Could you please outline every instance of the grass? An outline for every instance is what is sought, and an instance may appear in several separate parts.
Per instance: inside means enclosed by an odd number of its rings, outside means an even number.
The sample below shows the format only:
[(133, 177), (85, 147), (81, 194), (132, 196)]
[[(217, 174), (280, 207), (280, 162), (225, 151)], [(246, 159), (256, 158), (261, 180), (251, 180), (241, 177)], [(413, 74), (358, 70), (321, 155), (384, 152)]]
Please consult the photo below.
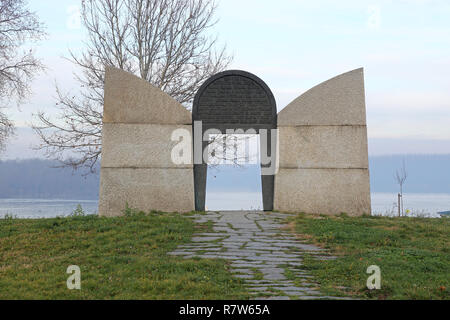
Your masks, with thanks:
[[(73, 217), (46, 219), (18, 219), (11, 217), (0, 219), (0, 299), (246, 299), (250, 297), (241, 280), (230, 276), (228, 261), (217, 259), (187, 259), (166, 255), (179, 245), (189, 242), (194, 232), (208, 232), (211, 228), (211, 223), (195, 225), (188, 215), (152, 212), (148, 214), (127, 209), (124, 217), (108, 218), (93, 216), (85, 216), (81, 209), (74, 211)], [(450, 219), (363, 217), (349, 217), (345, 215), (334, 217), (300, 214), (290, 219), (290, 228), (302, 239), (329, 249), (330, 253), (337, 256), (336, 260), (318, 260), (308, 255), (303, 259), (304, 266), (319, 282), (322, 293), (326, 295), (374, 299), (450, 299)], [(81, 290), (67, 290), (66, 281), (69, 276), (66, 272), (68, 265), (78, 265), (81, 269)], [(381, 270), (381, 290), (368, 290), (365, 285), (369, 275), (366, 271), (369, 265), (378, 265)], [(261, 274), (255, 273), (255, 279), (261, 278)], [(296, 277), (292, 274), (285, 274), (289, 278)]]
[[(167, 253), (175, 249), (177, 245), (189, 242), (196, 228), (208, 229), (208, 225), (195, 225), (187, 215), (160, 213), (132, 213), (128, 212), (125, 217), (105, 218), (94, 216), (84, 216), (80, 212), (68, 218), (38, 219), (34, 220), (9, 218), (0, 220), (0, 299), (245, 299), (249, 297), (241, 281), (231, 277), (226, 261), (217, 259), (186, 259), (168, 256)], [(66, 272), (68, 265), (78, 265), (81, 270), (81, 290), (68, 290), (66, 284), (68, 276)]]
[[(291, 226), (300, 238), (329, 249), (332, 254), (338, 256), (336, 260), (320, 261), (311, 256), (307, 256), (304, 261), (305, 267), (318, 279), (323, 294), (332, 295), (351, 296), (356, 298), (383, 299), (450, 299), (450, 219), (404, 218), (393, 218), (368, 216), (358, 217), (350, 217), (343, 215), (337, 217), (319, 216), (301, 214), (291, 219)], [(381, 290), (368, 290), (366, 286), (367, 277), (371, 276), (365, 272), (370, 265), (378, 265), (381, 270)]]

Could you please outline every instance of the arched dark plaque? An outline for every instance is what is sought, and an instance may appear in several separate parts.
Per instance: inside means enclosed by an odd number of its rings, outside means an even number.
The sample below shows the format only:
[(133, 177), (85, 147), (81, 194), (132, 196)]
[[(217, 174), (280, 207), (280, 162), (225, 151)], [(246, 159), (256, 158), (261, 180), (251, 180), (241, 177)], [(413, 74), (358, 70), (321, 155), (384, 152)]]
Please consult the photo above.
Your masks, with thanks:
[[(225, 133), (227, 129), (255, 129), (258, 134), (261, 129), (268, 129), (267, 149), (270, 154), (271, 140), (270, 130), (277, 128), (277, 112), (275, 99), (269, 87), (258, 77), (248, 72), (237, 70), (231, 70), (216, 74), (207, 80), (199, 89), (194, 99), (192, 116), (194, 122), (192, 130), (196, 130), (195, 121), (202, 121), (202, 137), (205, 130), (213, 128)], [(194, 164), (195, 209), (199, 211), (205, 210), (207, 165), (202, 159), (202, 164)], [(265, 211), (273, 210), (274, 184), (274, 175), (261, 175), (262, 186), (263, 206)], [(207, 142), (203, 142), (203, 148), (207, 147)]]

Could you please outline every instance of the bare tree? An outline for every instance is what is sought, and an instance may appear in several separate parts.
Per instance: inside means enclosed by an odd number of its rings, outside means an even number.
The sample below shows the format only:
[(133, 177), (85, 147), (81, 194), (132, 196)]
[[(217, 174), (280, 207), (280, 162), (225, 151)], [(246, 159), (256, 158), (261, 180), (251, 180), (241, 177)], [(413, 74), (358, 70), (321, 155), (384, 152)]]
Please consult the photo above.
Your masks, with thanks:
[(27, 43), (36, 41), (41, 39), (45, 34), (43, 26), (39, 21), (37, 15), (27, 9), (27, 2), (23, 0), (0, 0), (0, 151), (4, 147), (7, 137), (13, 133), (13, 124), (6, 114), (1, 110), (21, 103), (30, 94), (30, 83), (37, 72), (43, 69), (43, 65), (35, 58), (32, 50), (23, 48)]
[(11, 135), (12, 135), (14, 130), (13, 124), (4, 113), (2, 113), (0, 108), (0, 152), (4, 151), (6, 139)]
[[(80, 56), (70, 52), (70, 58), (83, 72), (75, 77), (83, 89), (78, 97), (71, 94), (65, 94), (57, 87), (59, 116), (52, 117), (40, 111), (37, 116), (39, 123), (34, 125), (35, 130), (41, 138), (42, 144), (38, 147), (45, 150), (48, 157), (60, 160), (64, 166), (87, 167), (92, 171), (101, 154), (101, 137), (104, 77), (105, 66), (113, 66), (134, 74), (148, 81), (173, 97), (189, 109), (194, 95), (203, 81), (212, 75), (223, 70), (231, 61), (231, 57), (226, 54), (225, 47), (216, 51), (217, 39), (209, 35), (211, 27), (215, 24), (214, 15), (216, 8), (214, 0), (84, 0), (82, 4), (82, 21), (88, 35), (85, 49)], [(71, 157), (67, 158), (67, 152), (72, 153)]]
[[(233, 165), (237, 167), (243, 167), (250, 164), (259, 164), (259, 147), (256, 133), (254, 134), (222, 134), (210, 135), (207, 147), (208, 149), (208, 157), (207, 162), (209, 166), (218, 168), (221, 165)], [(253, 149), (258, 148), (257, 150), (250, 150), (253, 143)]]
[(407, 173), (405, 165), (405, 161), (403, 160), (401, 169), (395, 171), (394, 177), (400, 189), (398, 203), (398, 208), (399, 216), (404, 215), (403, 198), (403, 186), (407, 178)]

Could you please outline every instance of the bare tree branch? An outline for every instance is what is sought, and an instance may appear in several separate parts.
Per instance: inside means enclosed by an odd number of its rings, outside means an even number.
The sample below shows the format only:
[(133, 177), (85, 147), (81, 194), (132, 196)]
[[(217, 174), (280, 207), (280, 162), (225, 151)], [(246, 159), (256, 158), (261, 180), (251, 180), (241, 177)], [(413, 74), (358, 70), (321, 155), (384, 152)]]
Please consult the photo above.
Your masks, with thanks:
[(401, 215), (404, 215), (403, 198), (403, 186), (406, 180), (408, 175), (406, 170), (405, 161), (403, 160), (401, 169), (395, 171), (394, 178), (395, 180), (399, 186), (400, 190), (400, 201), (398, 204), (399, 208), (399, 212), (401, 212)]
[[(7, 108), (14, 104), (20, 104), (30, 93), (30, 85), (31, 81), (37, 72), (42, 70), (43, 66), (39, 60), (35, 58), (31, 49), (25, 51), (22, 47), (29, 42), (34, 42), (43, 38), (45, 34), (43, 30), (43, 26), (38, 20), (37, 15), (27, 9), (27, 2), (23, 0), (0, 0), (0, 107)], [(0, 151), (4, 149), (4, 145), (7, 138), (13, 133), (14, 129), (13, 123), (9, 120), (5, 113), (0, 112)]]
[[(70, 60), (81, 69), (81, 74), (75, 75), (82, 89), (78, 96), (63, 94), (57, 89), (59, 116), (54, 118), (42, 112), (37, 115), (38, 123), (33, 127), (41, 138), (42, 144), (38, 147), (45, 150), (48, 157), (57, 159), (74, 168), (86, 167), (92, 170), (101, 153), (101, 134), (103, 101), (104, 71), (105, 66), (113, 66), (139, 76), (169, 94), (189, 109), (195, 94), (201, 84), (210, 76), (225, 69), (231, 61), (224, 47), (216, 51), (217, 39), (208, 35), (216, 22), (213, 18), (216, 8), (214, 0), (83, 0), (82, 5), (82, 21), (88, 35), (83, 53), (77, 55), (70, 51)], [(68, 151), (75, 156), (65, 160)]]
[(6, 139), (13, 134), (14, 130), (12, 129), (14, 128), (12, 123), (4, 113), (3, 113), (0, 108), (0, 152), (4, 151)]

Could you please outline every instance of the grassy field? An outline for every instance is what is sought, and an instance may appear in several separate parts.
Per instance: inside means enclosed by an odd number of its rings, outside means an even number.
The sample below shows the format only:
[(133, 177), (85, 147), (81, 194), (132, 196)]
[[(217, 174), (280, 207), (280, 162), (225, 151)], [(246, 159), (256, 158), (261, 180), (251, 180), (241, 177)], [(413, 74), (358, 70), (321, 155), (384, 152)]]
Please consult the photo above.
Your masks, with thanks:
[[(165, 255), (178, 245), (189, 241), (196, 228), (208, 228), (207, 225), (195, 225), (186, 215), (172, 214), (128, 214), (127, 216), (118, 218), (102, 218), (95, 216), (31, 220), (25, 219), (0, 219), (0, 299), (246, 299), (248, 295), (239, 279), (231, 278), (224, 260), (187, 260)], [(69, 275), (65, 272), (69, 265), (78, 265), (81, 270), (81, 290), (68, 290), (66, 284)]]
[[(301, 214), (291, 220), (290, 227), (303, 239), (329, 249), (338, 258), (334, 260), (318, 261), (310, 256), (305, 259), (305, 266), (320, 282), (322, 291), (327, 294), (347, 295), (365, 299), (450, 299), (450, 219), (398, 218), (374, 217), (368, 216), (353, 218), (342, 215), (337, 217), (316, 216)], [(366, 282), (369, 275), (366, 271), (369, 265), (378, 265), (381, 270), (381, 289), (370, 291), (366, 288)]]
[[(125, 217), (109, 218), (82, 215), (66, 218), (42, 219), (0, 219), (0, 299), (248, 299), (249, 295), (241, 280), (231, 277), (226, 261), (214, 259), (186, 259), (168, 256), (168, 252), (173, 251), (177, 245), (189, 242), (195, 231), (207, 231), (212, 227), (208, 224), (195, 225), (189, 215), (158, 213), (143, 214), (127, 210)], [(344, 216), (334, 217), (300, 214), (290, 218), (288, 226), (302, 239), (328, 249), (338, 259), (321, 261), (306, 255), (303, 267), (316, 277), (324, 294), (368, 299), (450, 299), (450, 219), (391, 218), (371, 217), (367, 216), (355, 218)], [(78, 265), (81, 269), (82, 290), (67, 290), (66, 281), (69, 276), (66, 272), (68, 265)], [(381, 268), (381, 290), (370, 291), (366, 288), (367, 268), (372, 264)]]

